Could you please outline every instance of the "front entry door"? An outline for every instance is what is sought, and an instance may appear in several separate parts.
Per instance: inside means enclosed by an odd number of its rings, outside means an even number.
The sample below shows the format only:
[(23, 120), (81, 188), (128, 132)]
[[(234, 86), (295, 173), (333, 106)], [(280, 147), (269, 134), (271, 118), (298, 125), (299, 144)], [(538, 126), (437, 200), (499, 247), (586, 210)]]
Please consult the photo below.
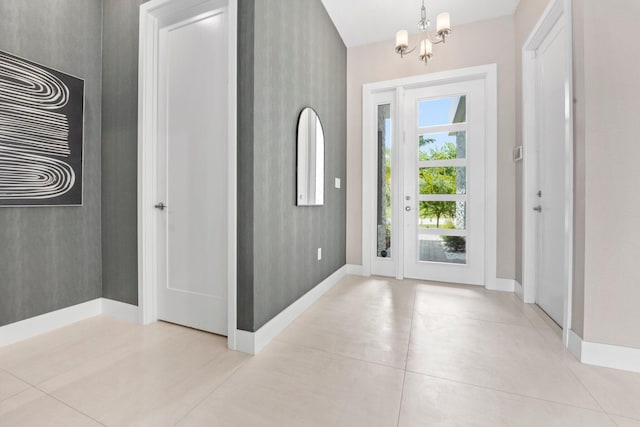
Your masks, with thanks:
[(485, 127), (484, 80), (475, 80), (466, 82), (408, 90), (405, 92), (404, 171), (403, 213), (404, 217), (404, 277), (418, 279), (480, 285), (484, 285), (485, 276)]
[(537, 51), (537, 83), (539, 106), (538, 173), (539, 179), (538, 206), (534, 209), (538, 211), (537, 256), (537, 279), (536, 302), (556, 323), (563, 327), (564, 308), (565, 230), (565, 104), (565, 91), (566, 47), (563, 21), (559, 20), (555, 27)]
[(159, 267), (157, 289), (159, 319), (227, 336), (227, 300), (228, 262), (227, 247), (228, 225), (227, 211), (228, 181), (228, 77), (227, 8), (193, 16), (160, 31), (158, 107), (158, 213), (161, 217), (158, 234)]

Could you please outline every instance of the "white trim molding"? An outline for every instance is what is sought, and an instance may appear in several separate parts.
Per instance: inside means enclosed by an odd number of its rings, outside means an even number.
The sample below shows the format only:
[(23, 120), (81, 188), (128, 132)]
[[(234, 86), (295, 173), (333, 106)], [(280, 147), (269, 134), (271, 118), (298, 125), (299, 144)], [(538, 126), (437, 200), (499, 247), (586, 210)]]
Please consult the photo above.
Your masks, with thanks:
[(321, 297), (332, 288), (347, 274), (348, 266), (346, 265), (336, 271), (305, 294), (256, 331), (257, 332), (251, 332), (240, 330), (236, 330), (236, 350), (253, 355), (257, 354)]
[(576, 359), (580, 361), (582, 357), (582, 339), (571, 329), (568, 334), (568, 343), (567, 348), (570, 353), (576, 357)]
[(513, 279), (496, 278), (495, 284), (494, 282), (491, 287), (486, 285), (487, 290), (501, 291), (504, 292), (515, 292), (516, 288), (517, 281)]
[(516, 280), (514, 280), (514, 293), (521, 299), (523, 299), (523, 287), (521, 283)]
[[(363, 85), (362, 110), (363, 114), (362, 127), (362, 275), (368, 278), (372, 273), (372, 257), (375, 252), (373, 234), (375, 227), (376, 198), (375, 193), (375, 168), (377, 156), (374, 146), (367, 142), (375, 139), (372, 107), (374, 100), (380, 93), (395, 92), (395, 111), (393, 115), (395, 123), (400, 123), (400, 109), (405, 90), (423, 87), (449, 84), (473, 80), (483, 80), (485, 84), (485, 106), (487, 113), (485, 128), (486, 145), (485, 150), (485, 254), (484, 281), (486, 289), (495, 289), (499, 286), (496, 274), (497, 266), (497, 178), (498, 110), (497, 89), (498, 68), (496, 64), (478, 66), (433, 73), (367, 84)], [(404, 278), (402, 253), (397, 253), (393, 260), (396, 279)], [(395, 204), (394, 215), (398, 222), (393, 224), (394, 230), (404, 230), (399, 202)], [(397, 177), (391, 179), (397, 183), (392, 190), (399, 194), (403, 194), (403, 189), (399, 186), (402, 180)], [(400, 126), (396, 125), (392, 131), (395, 141), (402, 140)], [(394, 164), (394, 169), (402, 169), (402, 155), (394, 150), (397, 160)], [(402, 233), (397, 233), (393, 244), (397, 247), (403, 247)]]
[(139, 307), (104, 298), (99, 298), (47, 313), (0, 327), (0, 347), (8, 345), (34, 337), (72, 324), (83, 320), (102, 315), (134, 323), (138, 323), (138, 308)]
[(522, 291), (519, 295), (525, 303), (536, 303), (537, 262), (536, 258), (537, 238), (536, 214), (532, 210), (537, 203), (538, 178), (537, 139), (537, 117), (538, 93), (536, 85), (537, 68), (536, 51), (542, 44), (558, 22), (562, 20), (565, 27), (566, 62), (565, 77), (565, 128), (564, 132), (565, 160), (565, 194), (564, 271), (564, 293), (563, 342), (565, 346), (569, 346), (569, 332), (571, 328), (573, 264), (573, 223), (574, 219), (573, 206), (574, 199), (573, 164), (573, 69), (572, 0), (552, 0), (536, 25), (522, 49), (522, 100), (523, 144), (524, 156), (523, 160), (522, 209), (522, 248), (523, 258)]
[(228, 256), (227, 309), (227, 326), (228, 346), (232, 349), (236, 349), (237, 299), (237, 106), (237, 10), (238, 0), (153, 0), (140, 5), (139, 77), (138, 142), (138, 265), (139, 322), (146, 325), (157, 320), (157, 294), (158, 272), (157, 231), (158, 227), (157, 214), (153, 207), (156, 202), (157, 186), (157, 151), (156, 144), (158, 131), (157, 90), (159, 78), (158, 71), (159, 51), (159, 32), (171, 16), (187, 16), (227, 7), (228, 18), (228, 116), (228, 198), (226, 202), (228, 209), (228, 221), (227, 252)]
[(107, 316), (117, 319), (134, 323), (139, 323), (139, 310), (138, 306), (133, 305), (106, 298), (101, 298), (101, 314)]
[(361, 265), (348, 264), (344, 267), (346, 267), (346, 274), (348, 275), (361, 276), (363, 275), (363, 266)]
[(93, 317), (98, 316), (102, 314), (102, 304), (101, 297), (90, 301), (37, 316), (0, 327), (0, 347), (8, 345), (69, 325), (73, 323)]
[(599, 343), (588, 342), (583, 340), (573, 331), (569, 331), (568, 346), (569, 351), (580, 361), (585, 364), (622, 370), (640, 373), (640, 349)]

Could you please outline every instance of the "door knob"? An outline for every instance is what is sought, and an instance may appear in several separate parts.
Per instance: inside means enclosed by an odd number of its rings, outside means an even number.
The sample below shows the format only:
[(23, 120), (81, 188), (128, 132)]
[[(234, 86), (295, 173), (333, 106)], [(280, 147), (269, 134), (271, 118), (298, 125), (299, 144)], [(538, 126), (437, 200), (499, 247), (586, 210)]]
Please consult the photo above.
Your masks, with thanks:
[(163, 202), (161, 202), (157, 203), (154, 207), (154, 208), (158, 209), (162, 211), (163, 210), (167, 207)]
[(543, 212), (542, 211), (542, 206), (539, 205), (535, 207), (534, 206), (533, 210), (539, 213)]
[(409, 212), (410, 210), (411, 212), (411, 207), (410, 206), (406, 206), (405, 209), (405, 211)]

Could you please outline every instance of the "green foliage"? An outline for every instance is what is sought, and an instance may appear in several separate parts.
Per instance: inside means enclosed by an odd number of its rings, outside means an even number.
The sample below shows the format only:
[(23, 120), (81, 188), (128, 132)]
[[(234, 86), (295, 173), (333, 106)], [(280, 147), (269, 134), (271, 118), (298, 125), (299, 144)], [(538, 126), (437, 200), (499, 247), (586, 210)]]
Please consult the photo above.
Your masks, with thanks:
[(428, 151), (420, 150), (419, 161), (436, 160), (445, 160), (456, 159), (458, 155), (457, 150), (456, 144), (452, 142), (447, 142), (439, 149), (433, 147), (429, 147), (429, 145), (434, 143), (436, 139), (428, 138), (424, 138), (424, 136), (419, 136), (419, 145), (421, 148), (428, 147)]
[[(421, 168), (419, 172), (419, 178), (420, 194), (455, 194), (457, 187), (457, 171), (455, 167), (438, 167), (436, 168)], [(420, 205), (420, 213), (422, 217), (436, 218), (436, 226), (439, 227), (441, 218), (453, 218), (456, 213), (456, 206), (455, 202), (422, 202)], [(457, 149), (455, 144), (451, 142), (447, 142), (439, 149), (431, 147), (427, 150), (420, 150), (420, 161), (435, 160), (442, 160), (455, 159), (457, 156)], [(426, 139), (420, 135), (419, 145), (423, 148), (436, 141), (432, 139)]]

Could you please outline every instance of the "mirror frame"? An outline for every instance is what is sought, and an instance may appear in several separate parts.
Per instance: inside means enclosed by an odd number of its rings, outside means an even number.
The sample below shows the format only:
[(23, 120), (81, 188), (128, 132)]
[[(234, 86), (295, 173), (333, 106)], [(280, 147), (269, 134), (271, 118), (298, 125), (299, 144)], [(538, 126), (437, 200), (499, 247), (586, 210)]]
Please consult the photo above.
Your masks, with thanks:
[[(316, 110), (307, 106), (301, 110), (298, 116), (297, 124), (296, 137), (296, 206), (324, 206), (325, 174), (325, 164), (326, 150), (325, 143), (326, 139), (323, 124)], [(312, 114), (320, 128), (322, 135), (322, 165), (316, 164), (315, 173), (307, 172), (307, 181), (314, 176), (316, 181), (320, 178), (322, 186), (322, 193), (311, 202), (307, 200), (301, 202), (302, 195), (300, 193), (300, 189), (302, 184), (300, 175), (302, 166), (309, 164), (308, 159), (302, 159), (301, 156), (302, 155), (301, 144), (305, 142), (301, 133), (301, 125), (303, 117), (308, 111)], [(310, 139), (306, 134), (306, 142)]]

